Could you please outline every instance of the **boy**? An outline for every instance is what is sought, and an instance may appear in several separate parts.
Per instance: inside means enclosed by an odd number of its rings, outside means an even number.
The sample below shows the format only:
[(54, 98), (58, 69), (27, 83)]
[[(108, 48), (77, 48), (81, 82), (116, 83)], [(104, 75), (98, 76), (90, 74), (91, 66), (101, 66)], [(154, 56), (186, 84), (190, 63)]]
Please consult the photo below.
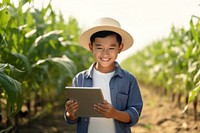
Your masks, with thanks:
[(137, 81), (133, 75), (126, 71), (122, 69), (116, 61), (117, 57), (120, 52), (130, 48), (133, 43), (133, 39), (131, 35), (120, 27), (120, 24), (115, 20), (111, 18), (101, 18), (95, 22), (95, 25), (84, 32), (82, 34), (80, 37), (80, 44), (84, 47), (92, 52), (97, 62), (93, 63), (89, 69), (79, 73), (74, 77), (73, 82), (73, 86), (80, 87), (101, 87), (103, 94), (105, 98), (104, 103), (98, 103), (94, 105), (94, 110), (103, 115), (105, 117), (89, 117), (91, 118), (76, 117), (75, 113), (78, 109), (78, 102), (70, 100), (66, 102), (65, 108), (66, 110), (65, 114), (65, 118), (68, 123), (73, 124), (77, 123), (77, 133), (130, 133), (131, 131), (130, 127), (138, 122), (142, 110), (143, 104), (142, 99)]

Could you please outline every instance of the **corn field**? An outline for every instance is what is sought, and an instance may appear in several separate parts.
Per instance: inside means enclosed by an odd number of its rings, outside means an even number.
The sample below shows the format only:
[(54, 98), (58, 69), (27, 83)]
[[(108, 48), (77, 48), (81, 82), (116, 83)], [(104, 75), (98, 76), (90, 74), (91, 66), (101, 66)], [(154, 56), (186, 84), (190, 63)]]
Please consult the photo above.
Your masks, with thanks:
[(190, 22), (190, 28), (191, 29), (187, 30), (183, 28), (177, 28), (172, 26), (169, 36), (162, 39), (154, 42), (146, 47), (127, 59), (122, 63), (125, 68), (132, 71), (140, 81), (147, 85), (154, 86), (154, 90), (168, 96), (171, 96), (173, 102), (177, 96), (177, 105), (181, 108), (181, 101), (182, 97), (185, 97), (185, 112), (188, 108), (188, 105), (193, 102), (194, 106), (194, 119), (197, 120), (197, 109), (198, 97), (200, 89), (200, 18), (197, 16), (192, 16)]
[[(53, 101), (59, 100), (59, 97), (62, 93), (65, 86), (70, 84), (72, 78), (77, 72), (82, 70), (89, 66), (93, 60), (93, 59), (89, 52), (77, 45), (79, 34), (81, 30), (78, 25), (76, 19), (72, 18), (66, 23), (63, 18), (62, 14), (54, 12), (50, 3), (47, 6), (40, 9), (35, 8), (31, 0), (22, 0), (15, 3), (11, 3), (10, 0), (3, 0), (0, 4), (0, 132), (7, 132), (21, 124), (30, 120), (36, 117), (44, 111), (48, 112), (51, 111), (53, 105)], [(26, 121), (21, 120), (26, 117)], [(15, 129), (17, 133), (17, 129)]]
[[(72, 77), (78, 72), (87, 68), (94, 60), (91, 53), (78, 45), (78, 40), (81, 30), (76, 19), (70, 17), (67, 24), (61, 13), (54, 11), (50, 3), (41, 9), (37, 9), (31, 0), (25, 0), (15, 1), (15, 4), (8, 0), (3, 0), (0, 3), (0, 133), (7, 132), (14, 130), (16, 133), (18, 125), (28, 122), (45, 112), (51, 112), (54, 100), (59, 100), (59, 97), (62, 96), (64, 87), (71, 84)], [(139, 81), (146, 84), (154, 87), (155, 91), (171, 97), (173, 101), (177, 99), (179, 107), (182, 104), (181, 99), (185, 96), (185, 110), (187, 110), (189, 104), (193, 103), (194, 107), (194, 119), (197, 119), (197, 106), (199, 101), (200, 79), (200, 18), (197, 16), (192, 16), (190, 22), (190, 29), (172, 27), (169, 36), (154, 42), (121, 63), (123, 67), (133, 72)]]

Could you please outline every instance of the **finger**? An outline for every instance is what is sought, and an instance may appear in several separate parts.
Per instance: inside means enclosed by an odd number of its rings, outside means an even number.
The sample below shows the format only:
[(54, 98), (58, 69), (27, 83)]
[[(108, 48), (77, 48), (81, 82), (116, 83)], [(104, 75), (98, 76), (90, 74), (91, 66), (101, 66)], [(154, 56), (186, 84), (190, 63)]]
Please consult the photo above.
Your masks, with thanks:
[(73, 106), (73, 107), (68, 109), (67, 112), (69, 112), (71, 114), (75, 114), (77, 112), (78, 108), (78, 106)]
[(102, 114), (101, 110), (99, 109), (98, 105), (94, 105), (94, 110), (97, 111), (97, 112)]
[(69, 105), (75, 102), (74, 100), (70, 100), (66, 102), (66, 105)]
[(76, 113), (78, 109), (73, 109), (69, 111), (68, 110), (69, 114), (75, 114)]
[(102, 113), (102, 114), (106, 112), (106, 108), (102, 105), (104, 104), (98, 103), (100, 104), (96, 104), (95, 103), (94, 108), (97, 112)]
[(66, 103), (65, 107), (68, 107), (76, 105), (78, 103), (75, 101), (71, 100), (67, 102)]
[(67, 101), (65, 104), (65, 108), (67, 109), (71, 103), (71, 100)]
[(67, 111), (77, 109), (78, 107), (78, 103), (74, 101), (73, 102), (71, 101), (66, 104), (66, 109)]

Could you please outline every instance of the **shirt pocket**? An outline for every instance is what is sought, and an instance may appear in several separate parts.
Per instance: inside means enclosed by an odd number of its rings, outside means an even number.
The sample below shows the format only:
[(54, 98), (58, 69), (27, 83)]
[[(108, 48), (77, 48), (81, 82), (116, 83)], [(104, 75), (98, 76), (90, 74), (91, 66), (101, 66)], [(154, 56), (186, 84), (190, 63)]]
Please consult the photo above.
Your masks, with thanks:
[(128, 96), (128, 95), (120, 93), (117, 94), (117, 98), (116, 102), (117, 100), (117, 105), (118, 109), (122, 111), (126, 109), (127, 102)]

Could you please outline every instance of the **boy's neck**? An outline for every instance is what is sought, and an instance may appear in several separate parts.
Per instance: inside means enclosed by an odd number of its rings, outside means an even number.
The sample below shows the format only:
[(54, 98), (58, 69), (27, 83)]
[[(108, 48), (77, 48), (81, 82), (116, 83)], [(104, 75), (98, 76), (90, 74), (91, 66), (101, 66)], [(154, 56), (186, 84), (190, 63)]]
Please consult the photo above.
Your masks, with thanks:
[(107, 67), (104, 67), (97, 63), (96, 62), (95, 69), (100, 72), (105, 73), (113, 72), (116, 68), (115, 64), (114, 63), (111, 65)]

